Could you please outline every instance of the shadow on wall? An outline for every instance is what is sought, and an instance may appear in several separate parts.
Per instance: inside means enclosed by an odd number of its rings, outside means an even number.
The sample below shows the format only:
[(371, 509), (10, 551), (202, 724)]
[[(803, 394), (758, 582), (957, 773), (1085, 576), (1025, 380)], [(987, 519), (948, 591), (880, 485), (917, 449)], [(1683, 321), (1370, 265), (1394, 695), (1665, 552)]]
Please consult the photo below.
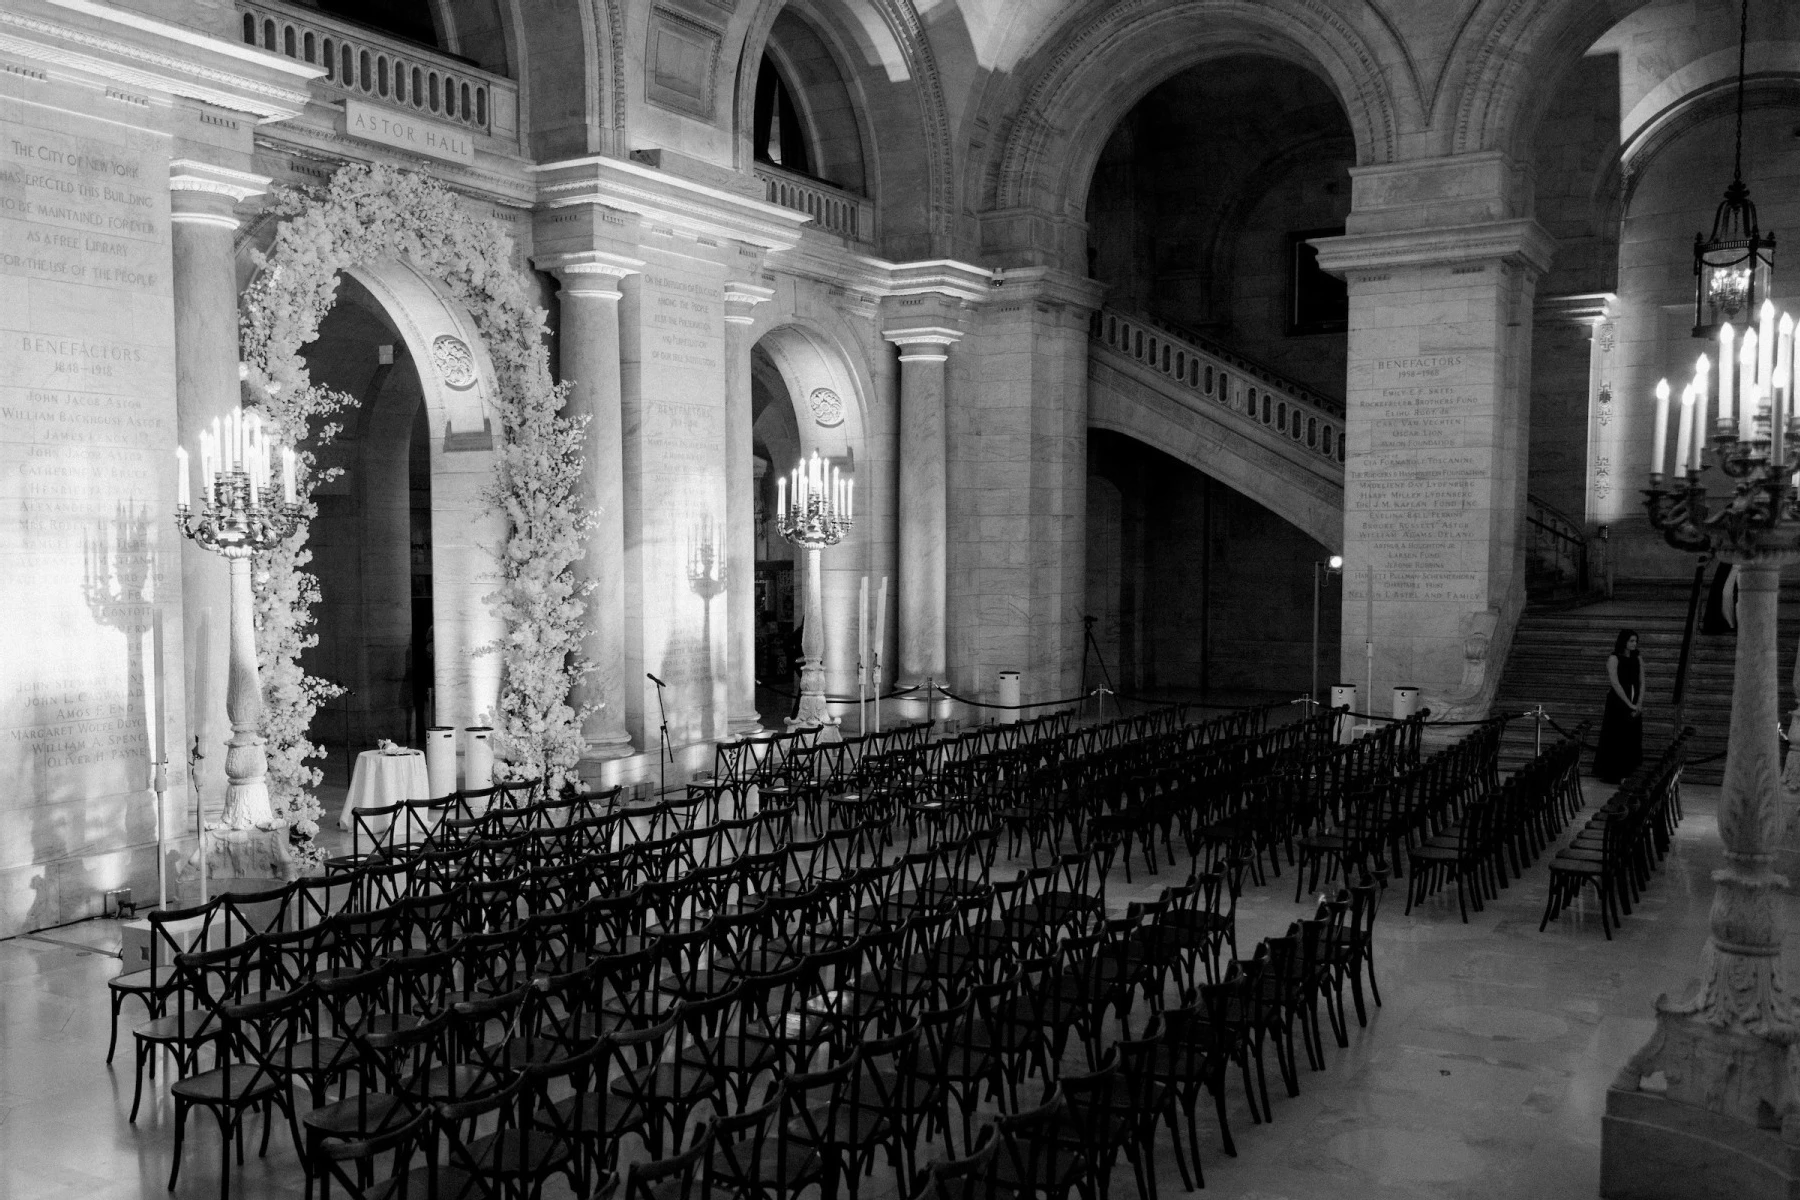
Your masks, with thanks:
[(154, 527), (147, 507), (121, 503), (110, 521), (100, 521), (84, 534), (80, 597), (97, 636), (70, 639), (73, 661), (45, 656), (35, 678), (26, 666), (21, 686), (29, 689), (22, 740), (29, 745), (29, 766), (20, 793), (29, 815), (31, 863), (18, 864), (28, 875), (8, 888), (14, 897), (0, 917), (0, 935), (44, 927), (99, 913), (105, 891), (122, 886), (141, 887), (154, 880), (155, 800), (148, 787), (152, 744), (147, 718), (153, 636), (161, 587)]

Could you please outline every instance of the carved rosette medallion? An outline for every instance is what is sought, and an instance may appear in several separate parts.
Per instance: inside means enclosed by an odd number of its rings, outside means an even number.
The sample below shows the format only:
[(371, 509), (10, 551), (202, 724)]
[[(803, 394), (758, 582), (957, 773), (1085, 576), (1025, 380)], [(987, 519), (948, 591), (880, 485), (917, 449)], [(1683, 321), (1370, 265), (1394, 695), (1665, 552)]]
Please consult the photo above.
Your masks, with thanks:
[(447, 386), (456, 390), (468, 390), (476, 381), (476, 371), (474, 357), (469, 346), (459, 338), (448, 334), (443, 334), (434, 339), (431, 349), (433, 366), (440, 380)]
[(844, 420), (843, 402), (836, 392), (828, 388), (821, 387), (813, 390), (808, 398), (816, 423), (822, 427), (831, 428), (842, 424)]

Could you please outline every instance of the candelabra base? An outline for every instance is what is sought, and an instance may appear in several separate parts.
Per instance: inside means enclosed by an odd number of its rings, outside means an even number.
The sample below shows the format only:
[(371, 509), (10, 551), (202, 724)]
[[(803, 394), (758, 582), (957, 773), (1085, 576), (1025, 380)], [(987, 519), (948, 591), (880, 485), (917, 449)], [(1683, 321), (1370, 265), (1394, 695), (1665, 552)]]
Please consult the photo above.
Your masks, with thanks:
[(289, 827), (284, 823), (277, 823), (267, 828), (247, 829), (212, 827), (205, 831), (200, 850), (187, 854), (176, 876), (184, 884), (198, 878), (201, 851), (205, 853), (206, 873), (209, 880), (242, 879), (291, 880), (300, 875), (300, 864), (292, 852)]
[(1797, 1068), (1792, 1029), (1759, 1034), (1718, 1027), (1699, 1015), (1659, 1011), (1657, 1032), (1608, 1089), (1603, 1120), (1601, 1197), (1613, 1200), (1800, 1200), (1800, 1111), (1792, 1111), (1788, 1078)]
[(802, 694), (796, 715), (786, 720), (786, 725), (789, 730), (818, 727), (825, 728), (834, 728), (839, 725), (839, 718), (830, 712), (828, 704), (823, 694)]

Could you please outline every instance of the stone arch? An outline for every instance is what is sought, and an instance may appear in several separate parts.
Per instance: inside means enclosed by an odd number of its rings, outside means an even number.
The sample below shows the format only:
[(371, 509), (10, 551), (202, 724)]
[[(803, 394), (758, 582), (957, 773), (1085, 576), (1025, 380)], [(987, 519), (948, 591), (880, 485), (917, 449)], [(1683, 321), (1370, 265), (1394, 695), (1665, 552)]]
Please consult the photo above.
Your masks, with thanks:
[[(875, 573), (882, 531), (888, 523), (884, 465), (871, 452), (869, 399), (870, 382), (857, 357), (819, 324), (788, 313), (774, 314), (759, 326), (755, 350), (781, 380), (793, 408), (801, 455), (818, 454), (850, 466), (855, 485), (856, 522), (848, 538), (825, 555), (822, 566), (828, 692), (833, 695), (851, 694), (855, 687), (855, 633), (857, 591), (862, 575)], [(823, 389), (838, 401), (841, 423), (823, 424), (834, 412), (814, 405), (812, 398)], [(781, 475), (793, 464), (776, 462), (770, 468)]]
[[(483, 599), (493, 591), (498, 572), (496, 552), (507, 536), (504, 520), (482, 497), (494, 478), (495, 440), (499, 424), (493, 364), (470, 315), (441, 285), (403, 261), (389, 260), (346, 270), (378, 304), (417, 365), (430, 430), (433, 543), (433, 625), (437, 645), (435, 686), (439, 724), (472, 725), (497, 710), (502, 664), (497, 654), (475, 654), (476, 649), (498, 642), (506, 629)], [(267, 216), (247, 225), (238, 239), (237, 256), (240, 291), (256, 271), (256, 252), (271, 245), (279, 220)], [(442, 337), (454, 338), (469, 349), (474, 377), (467, 387), (452, 387), (437, 366), (436, 342)]]
[(1458, 96), (1456, 116), (1448, 135), (1450, 154), (1500, 149), (1522, 158), (1529, 157), (1529, 143), (1556, 90), (1544, 83), (1561, 77), (1605, 31), (1650, 0), (1504, 0), (1489, 6), (1485, 19), (1472, 19), (1465, 25), (1449, 55), (1449, 62), (1460, 65), (1461, 79), (1453, 85)]
[(521, 125), (533, 156), (540, 161), (592, 154), (624, 155), (629, 148), (627, 133), (626, 69), (624, 60), (625, 26), (621, 0), (572, 0), (568, 3), (528, 5), (512, 0), (506, 6), (509, 36), (517, 41), (515, 76), (520, 86)]
[(957, 186), (949, 107), (936, 57), (912, 0), (760, 0), (749, 20), (738, 63), (734, 100), (735, 156), (740, 170), (751, 168), (751, 131), (757, 70), (777, 18), (786, 10), (804, 20), (829, 48), (857, 109), (858, 130), (862, 138), (867, 193), (878, 199), (919, 195), (919, 178), (924, 178), (924, 204), (888, 204), (882, 211), (882, 244), (887, 257), (908, 259), (948, 253), (956, 209)]
[(986, 118), (1003, 129), (971, 207), (1003, 214), (1032, 209), (1060, 220), (1078, 219), (1097, 158), (1114, 126), (1153, 86), (1198, 62), (1238, 52), (1284, 58), (1320, 75), (1338, 95), (1355, 135), (1360, 164), (1393, 161), (1403, 115), (1383, 72), (1377, 49), (1318, 0), (1175, 0), (1125, 0), (1100, 12), (1087, 9), (1037, 50), (1018, 74), (1023, 82), (1005, 109)]

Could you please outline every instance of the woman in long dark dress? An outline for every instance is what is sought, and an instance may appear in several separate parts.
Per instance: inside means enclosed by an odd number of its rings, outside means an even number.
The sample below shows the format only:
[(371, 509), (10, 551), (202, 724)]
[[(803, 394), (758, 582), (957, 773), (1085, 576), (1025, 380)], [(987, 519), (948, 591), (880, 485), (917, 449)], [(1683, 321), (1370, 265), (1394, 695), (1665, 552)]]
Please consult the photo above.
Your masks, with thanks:
[(1642, 712), (1644, 689), (1643, 670), (1638, 648), (1638, 635), (1630, 629), (1619, 631), (1613, 652), (1607, 660), (1609, 686), (1592, 773), (1602, 781), (1617, 784), (1637, 768), (1642, 758)]

